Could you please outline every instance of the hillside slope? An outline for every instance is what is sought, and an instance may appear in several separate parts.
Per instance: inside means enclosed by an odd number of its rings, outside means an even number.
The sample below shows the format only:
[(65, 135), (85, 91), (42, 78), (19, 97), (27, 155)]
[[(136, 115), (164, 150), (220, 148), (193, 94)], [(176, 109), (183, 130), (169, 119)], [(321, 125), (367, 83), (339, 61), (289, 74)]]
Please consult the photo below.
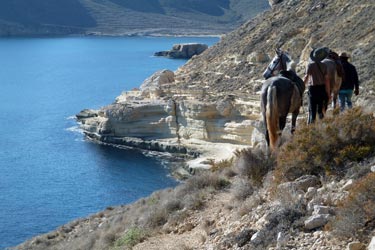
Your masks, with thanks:
[(199, 88), (204, 84), (211, 94), (226, 92), (234, 92), (254, 94), (260, 88), (258, 80), (262, 78), (262, 74), (270, 60), (275, 55), (274, 48), (281, 48), (287, 51), (297, 63), (298, 74), (302, 77), (309, 53), (313, 47), (326, 46), (338, 52), (346, 51), (352, 54), (352, 61), (358, 69), (360, 77), (363, 98), (370, 97), (375, 89), (374, 79), (375, 67), (375, 20), (373, 16), (375, 12), (374, 2), (363, 0), (351, 2), (346, 0), (308, 1), (295, 1), (289, 0), (277, 5), (271, 10), (265, 12), (222, 38), (221, 42), (200, 56), (195, 58), (182, 67), (176, 74), (181, 83), (176, 88), (188, 86), (192, 88)]
[(4, 0), (0, 2), (0, 36), (45, 34), (46, 35), (50, 34), (54, 35), (61, 34), (82, 33), (88, 27), (95, 26), (96, 22), (84, 6), (78, 0), (66, 0), (68, 1), (51, 0), (47, 1), (43, 0), (34, 0), (30, 1), (20, 0)]
[(77, 34), (116, 35), (190, 35), (221, 34), (233, 29), (246, 20), (269, 7), (267, 1), (223, 0), (212, 0), (206, 1), (198, 0), (155, 0), (151, 1), (129, 0), (104, 0), (100, 1), (90, 0), (47, 1), (41, 0), (14, 0), (5, 0), (0, 2), (0, 36), (25, 35), (44, 35)]

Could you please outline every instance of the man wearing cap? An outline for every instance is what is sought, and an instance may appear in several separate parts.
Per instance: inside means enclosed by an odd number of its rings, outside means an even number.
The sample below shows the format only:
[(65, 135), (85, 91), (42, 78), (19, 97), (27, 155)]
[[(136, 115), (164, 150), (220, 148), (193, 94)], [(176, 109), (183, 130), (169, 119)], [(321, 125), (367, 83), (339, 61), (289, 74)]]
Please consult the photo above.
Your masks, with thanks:
[(352, 108), (352, 100), (351, 100), (353, 93), (353, 88), (354, 90), (355, 95), (359, 95), (359, 81), (357, 72), (355, 66), (348, 62), (348, 60), (350, 57), (349, 53), (344, 52), (340, 54), (340, 59), (342, 63), (344, 74), (343, 80), (340, 88), (339, 95), (339, 99), (340, 111), (344, 111), (345, 107), (345, 103), (347, 104), (348, 108)]
[(315, 49), (310, 53), (310, 62), (308, 63), (304, 79), (304, 82), (308, 89), (309, 113), (308, 124), (315, 122), (317, 111), (321, 120), (324, 116), (323, 111), (324, 104), (327, 102), (330, 95), (330, 88), (326, 65), (320, 62), (328, 56), (329, 49), (324, 47)]

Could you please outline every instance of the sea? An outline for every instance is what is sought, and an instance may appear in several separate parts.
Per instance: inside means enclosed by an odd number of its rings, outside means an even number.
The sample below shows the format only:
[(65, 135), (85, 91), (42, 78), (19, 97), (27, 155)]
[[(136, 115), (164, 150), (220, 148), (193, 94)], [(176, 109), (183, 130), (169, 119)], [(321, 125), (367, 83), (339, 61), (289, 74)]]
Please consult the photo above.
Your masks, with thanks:
[(210, 46), (219, 41), (218, 37), (58, 37), (56, 38), (0, 38), (0, 249), (14, 246), (34, 236), (48, 232), (74, 219), (85, 217), (111, 206), (128, 204), (148, 195), (157, 190), (174, 186), (179, 183), (170, 176), (170, 170), (164, 160), (156, 155), (133, 149), (122, 149), (97, 144), (85, 139), (74, 118), (77, 113), (86, 108), (96, 109), (111, 103), (124, 91), (139, 87), (144, 80), (157, 70), (166, 69), (175, 70), (187, 61), (153, 56), (154, 52), (171, 49), (174, 44), (195, 42), (204, 43)]

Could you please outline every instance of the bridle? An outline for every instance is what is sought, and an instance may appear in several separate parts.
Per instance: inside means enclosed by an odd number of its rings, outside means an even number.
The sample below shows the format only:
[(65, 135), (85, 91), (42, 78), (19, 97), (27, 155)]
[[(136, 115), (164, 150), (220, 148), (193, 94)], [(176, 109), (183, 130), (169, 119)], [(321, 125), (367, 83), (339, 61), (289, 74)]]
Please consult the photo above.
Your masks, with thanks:
[(283, 58), (284, 57), (286, 56), (284, 54), (281, 50), (278, 54), (277, 52), (277, 57), (274, 61), (274, 63), (272, 63), (272, 66), (268, 65), (267, 68), (272, 74), (276, 68), (280, 63), (281, 65), (281, 70), (287, 70), (286, 60), (284, 63)]
[[(267, 66), (265, 72), (264, 70), (263, 76), (266, 80), (267, 79), (278, 74), (280, 71), (284, 71), (288, 70), (288, 66), (287, 63), (291, 61), (291, 60), (286, 52), (285, 52), (280, 49), (275, 49), (276, 55), (268, 66)], [(279, 72), (274, 72), (277, 71)]]

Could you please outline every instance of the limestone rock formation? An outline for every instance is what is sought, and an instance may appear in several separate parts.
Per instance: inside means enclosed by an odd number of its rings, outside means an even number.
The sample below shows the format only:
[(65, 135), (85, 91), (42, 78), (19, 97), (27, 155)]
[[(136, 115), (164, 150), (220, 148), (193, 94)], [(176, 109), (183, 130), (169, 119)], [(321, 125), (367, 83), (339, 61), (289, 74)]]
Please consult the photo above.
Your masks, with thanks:
[(158, 98), (162, 96), (163, 92), (163, 87), (165, 87), (169, 84), (174, 84), (174, 72), (169, 70), (162, 70), (155, 73), (144, 81), (140, 87), (142, 97), (151, 98)]
[(168, 51), (163, 51), (157, 52), (153, 55), (158, 56), (163, 56), (175, 59), (189, 59), (196, 55), (198, 55), (204, 52), (208, 47), (208, 46), (204, 44), (194, 43), (186, 43), (184, 44), (175, 44), (172, 48), (172, 49)]
[(262, 145), (261, 127), (257, 110), (258, 102), (254, 100), (247, 100), (231, 95), (220, 96), (215, 100), (210, 101), (197, 99), (194, 94), (188, 91), (174, 92), (176, 84), (173, 71), (161, 70), (146, 79), (140, 87), (140, 89), (122, 93), (113, 103), (95, 111), (85, 109), (76, 115), (86, 135), (98, 141), (160, 151), (177, 152), (194, 152), (199, 151), (192, 141), (199, 140), (201, 145), (207, 143), (231, 143), (235, 147)]

